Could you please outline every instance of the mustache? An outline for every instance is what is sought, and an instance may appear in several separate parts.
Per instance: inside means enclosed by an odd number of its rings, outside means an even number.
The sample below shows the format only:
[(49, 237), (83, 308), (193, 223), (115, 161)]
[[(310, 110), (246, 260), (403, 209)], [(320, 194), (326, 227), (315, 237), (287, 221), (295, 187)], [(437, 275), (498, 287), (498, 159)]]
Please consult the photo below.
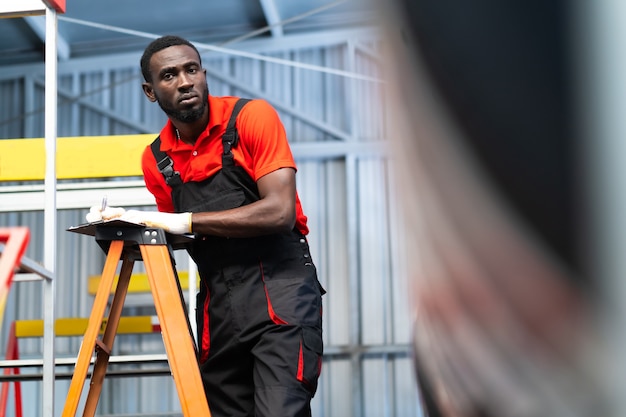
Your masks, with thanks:
[(200, 96), (196, 93), (190, 92), (180, 94), (177, 100), (179, 103), (185, 100), (192, 98), (194, 98)]

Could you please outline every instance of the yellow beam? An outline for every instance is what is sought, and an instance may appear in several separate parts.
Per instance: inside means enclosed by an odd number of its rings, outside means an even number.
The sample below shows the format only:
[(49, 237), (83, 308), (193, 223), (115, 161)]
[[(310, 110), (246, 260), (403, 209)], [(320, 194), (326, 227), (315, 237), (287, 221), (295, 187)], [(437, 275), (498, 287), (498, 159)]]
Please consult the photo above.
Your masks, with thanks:
[[(128, 334), (151, 333), (159, 332), (160, 328), (156, 316), (135, 316), (133, 317), (121, 317), (118, 328), (117, 334)], [(81, 336), (85, 333), (88, 323), (88, 318), (60, 318), (55, 321), (55, 336)], [(44, 325), (43, 320), (17, 320), (15, 323), (15, 335), (17, 338), (42, 337), (44, 333)], [(106, 317), (102, 323), (99, 331), (103, 333), (106, 326)]]
[[(141, 155), (144, 149), (148, 145), (156, 138), (157, 134), (98, 136), (78, 137), (66, 137), (57, 139), (57, 179), (64, 179), (142, 176), (141, 165)], [(34, 139), (10, 139), (0, 140), (0, 181), (20, 181), (43, 180), (45, 175), (45, 141), (41, 138)]]
[[(133, 273), (131, 277), (128, 290), (128, 293), (150, 293), (151, 291), (147, 274), (145, 273)], [(101, 275), (93, 275), (88, 277), (88, 293), (91, 295), (95, 295), (97, 291), (101, 277)], [(185, 290), (189, 288), (189, 275), (187, 271), (179, 271), (178, 274), (181, 289)], [(111, 293), (114, 293), (116, 288), (119, 276), (118, 274), (115, 278), (113, 287)], [(197, 275), (197, 287), (199, 284), (199, 278)]]

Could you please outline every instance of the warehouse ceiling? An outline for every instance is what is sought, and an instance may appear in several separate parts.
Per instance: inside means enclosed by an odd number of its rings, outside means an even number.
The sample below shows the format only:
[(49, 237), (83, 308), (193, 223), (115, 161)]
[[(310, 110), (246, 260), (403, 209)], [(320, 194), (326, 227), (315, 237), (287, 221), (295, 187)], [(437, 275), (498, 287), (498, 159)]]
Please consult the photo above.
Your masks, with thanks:
[[(140, 50), (148, 43), (151, 35), (176, 34), (193, 41), (221, 46), (230, 45), (249, 39), (286, 37), (292, 34), (301, 34), (368, 26), (376, 23), (374, 0), (149, 0), (66, 0), (66, 14), (58, 14), (58, 53), (59, 61), (83, 57), (91, 57)], [(45, 38), (45, 15), (0, 19), (0, 66), (9, 66), (43, 62)]]

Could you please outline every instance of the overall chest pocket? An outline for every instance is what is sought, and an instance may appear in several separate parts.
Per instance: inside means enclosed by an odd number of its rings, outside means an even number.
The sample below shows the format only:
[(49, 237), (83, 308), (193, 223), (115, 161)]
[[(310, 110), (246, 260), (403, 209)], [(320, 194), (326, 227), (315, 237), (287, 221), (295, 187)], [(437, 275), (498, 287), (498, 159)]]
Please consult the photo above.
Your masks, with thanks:
[(242, 206), (245, 201), (245, 193), (240, 189), (224, 190), (216, 195), (209, 197), (203, 196), (199, 199), (190, 201), (185, 211), (197, 212), (212, 211), (218, 211), (230, 209)]
[(241, 167), (225, 167), (212, 177), (200, 182), (187, 182), (173, 188), (172, 197), (176, 210), (180, 212), (222, 211), (243, 206), (259, 199), (256, 183), (245, 172)]
[(244, 205), (246, 198), (243, 189), (235, 183), (228, 181), (222, 174), (217, 174), (216, 176), (201, 182), (190, 182), (180, 185), (172, 190), (172, 197), (177, 211), (182, 212), (192, 212), (215, 211), (225, 210), (235, 208)]

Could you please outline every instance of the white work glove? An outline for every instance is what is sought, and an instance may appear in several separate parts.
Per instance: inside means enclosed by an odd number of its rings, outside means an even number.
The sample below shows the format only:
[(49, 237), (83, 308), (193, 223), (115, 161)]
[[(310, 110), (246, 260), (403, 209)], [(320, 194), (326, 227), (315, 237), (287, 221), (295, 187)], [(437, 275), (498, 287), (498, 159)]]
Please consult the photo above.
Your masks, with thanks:
[(139, 224), (143, 224), (149, 227), (161, 228), (170, 233), (175, 234), (180, 234), (191, 233), (191, 219), (192, 215), (190, 212), (184, 213), (169, 213), (150, 211), (128, 210), (119, 217), (118, 219)]
[(86, 216), (86, 219), (89, 223), (102, 220), (110, 220), (119, 217), (124, 214), (126, 210), (120, 207), (111, 207), (107, 206), (103, 211), (101, 206), (92, 206), (89, 212)]

